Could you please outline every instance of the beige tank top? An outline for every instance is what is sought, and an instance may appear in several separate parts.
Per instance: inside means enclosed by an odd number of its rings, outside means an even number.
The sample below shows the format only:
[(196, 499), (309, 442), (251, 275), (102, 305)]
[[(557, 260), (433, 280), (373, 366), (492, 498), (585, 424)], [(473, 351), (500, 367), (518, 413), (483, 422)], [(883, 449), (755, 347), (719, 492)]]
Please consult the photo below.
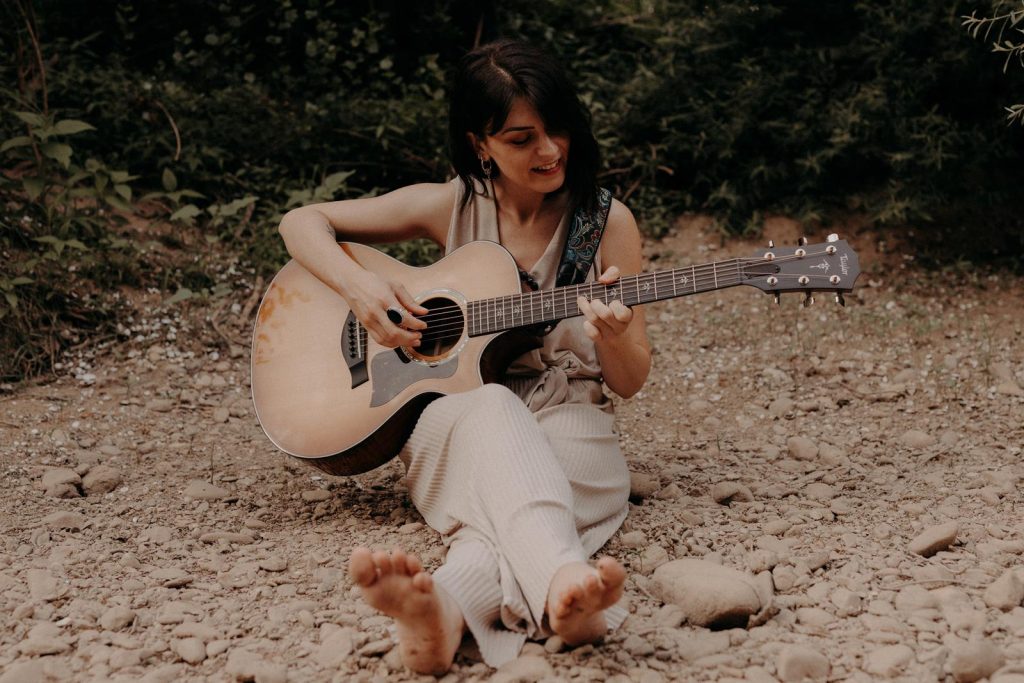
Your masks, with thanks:
[[(519, 395), (534, 412), (542, 408), (563, 403), (594, 403), (609, 411), (612, 405), (602, 392), (600, 365), (593, 342), (583, 332), (583, 316), (562, 320), (551, 333), (542, 338), (543, 346), (522, 355), (513, 362), (503, 383)], [(471, 241), (486, 240), (500, 243), (495, 196), (491, 182), (478, 183), (468, 203), (463, 207), (464, 183), (457, 177), (451, 181), (456, 184), (456, 200), (448, 231), (445, 250), (446, 254)], [(571, 217), (567, 212), (562, 218), (551, 240), (537, 263), (528, 272), (543, 290), (554, 288)], [(594, 280), (594, 272), (603, 272), (599, 250), (586, 281)], [(524, 291), (531, 291), (524, 284)]]

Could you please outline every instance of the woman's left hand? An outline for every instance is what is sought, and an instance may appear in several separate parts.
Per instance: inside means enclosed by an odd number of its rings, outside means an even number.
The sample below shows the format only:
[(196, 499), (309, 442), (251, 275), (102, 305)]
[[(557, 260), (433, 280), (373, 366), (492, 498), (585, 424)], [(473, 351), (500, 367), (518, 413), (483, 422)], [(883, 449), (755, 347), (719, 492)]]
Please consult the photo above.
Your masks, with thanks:
[[(628, 327), (633, 317), (633, 311), (616, 298), (609, 305), (598, 299), (588, 300), (581, 296), (577, 300), (578, 307), (586, 319), (583, 326), (585, 334), (595, 342), (614, 340), (624, 333)], [(617, 281), (619, 277), (619, 269), (615, 266), (610, 266), (598, 279), (599, 283), (608, 285)]]

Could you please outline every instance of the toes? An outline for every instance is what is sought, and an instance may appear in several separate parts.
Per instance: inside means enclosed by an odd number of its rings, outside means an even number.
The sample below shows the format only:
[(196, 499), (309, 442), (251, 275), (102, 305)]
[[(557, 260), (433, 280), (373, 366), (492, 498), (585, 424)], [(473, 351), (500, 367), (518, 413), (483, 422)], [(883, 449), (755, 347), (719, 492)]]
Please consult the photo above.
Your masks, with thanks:
[(393, 568), (390, 556), (385, 552), (379, 551), (375, 553), (374, 552), (372, 557), (374, 563), (382, 576), (392, 573)]
[(432, 577), (425, 572), (421, 571), (413, 576), (412, 581), (413, 587), (423, 593), (428, 593), (432, 591), (433, 587)]
[(407, 564), (407, 556), (405, 552), (398, 548), (391, 550), (390, 559), (393, 570), (398, 573), (405, 573), (407, 569), (406, 562)]
[(582, 583), (584, 593), (595, 594), (600, 592), (603, 588), (597, 575), (592, 574), (585, 577)]
[(598, 561), (597, 566), (599, 576), (606, 586), (612, 586), (621, 585), (624, 581), (626, 577), (626, 573), (624, 567), (612, 557), (603, 557)]
[(368, 549), (360, 547), (353, 550), (350, 557), (349, 572), (350, 577), (360, 586), (368, 586), (372, 584), (376, 578), (376, 567), (374, 563), (373, 557)]
[(406, 571), (411, 577), (423, 571), (423, 566), (419, 558), (413, 555), (408, 555), (406, 558)]

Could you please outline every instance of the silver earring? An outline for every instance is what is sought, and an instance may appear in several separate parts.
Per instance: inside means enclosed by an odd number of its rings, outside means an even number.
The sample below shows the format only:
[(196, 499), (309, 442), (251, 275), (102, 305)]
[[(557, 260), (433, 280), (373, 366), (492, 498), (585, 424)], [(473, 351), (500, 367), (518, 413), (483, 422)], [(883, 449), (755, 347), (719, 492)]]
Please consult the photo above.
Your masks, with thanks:
[(481, 168), (485, 179), (491, 179), (493, 171), (493, 165), (491, 159), (481, 157), (480, 162)]

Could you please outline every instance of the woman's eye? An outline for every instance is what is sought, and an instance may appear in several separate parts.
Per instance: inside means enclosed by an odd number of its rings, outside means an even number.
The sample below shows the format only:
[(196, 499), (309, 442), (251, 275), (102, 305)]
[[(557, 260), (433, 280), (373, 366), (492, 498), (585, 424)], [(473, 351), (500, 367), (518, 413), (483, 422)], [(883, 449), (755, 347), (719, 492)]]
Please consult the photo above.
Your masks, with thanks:
[(529, 137), (524, 138), (510, 141), (512, 145), (520, 146), (524, 145), (528, 142), (530, 138)]

